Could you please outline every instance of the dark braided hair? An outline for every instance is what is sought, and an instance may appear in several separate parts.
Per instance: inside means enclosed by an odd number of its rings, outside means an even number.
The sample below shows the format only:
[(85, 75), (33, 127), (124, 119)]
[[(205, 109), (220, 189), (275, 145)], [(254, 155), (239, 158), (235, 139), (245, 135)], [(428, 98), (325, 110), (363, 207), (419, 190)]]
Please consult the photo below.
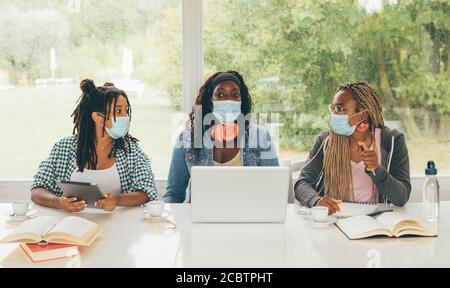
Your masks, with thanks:
[[(212, 86), (214, 79), (219, 75), (223, 73), (230, 73), (236, 76), (239, 80), (241, 84), (240, 88), (241, 100), (241, 112), (244, 116), (253, 111), (253, 102), (250, 94), (247, 87), (241, 74), (240, 75), (237, 71), (230, 70), (223, 72), (217, 72), (210, 76), (199, 90), (199, 93), (195, 101), (195, 103), (189, 115), (189, 120), (187, 124), (188, 127), (191, 131), (191, 145), (193, 146), (194, 133), (195, 121), (200, 121), (202, 126), (202, 136), (206, 130), (212, 126), (203, 126), (203, 119), (207, 114), (212, 113), (213, 109), (213, 104), (212, 100), (214, 89)], [(198, 105), (202, 107), (202, 115), (196, 115), (199, 114), (197, 109)], [(201, 116), (201, 119), (195, 119), (197, 118)], [(246, 127), (248, 126), (246, 122)]]
[[(77, 146), (76, 153), (77, 165), (80, 172), (83, 172), (86, 166), (90, 169), (95, 170), (97, 165), (98, 158), (95, 147), (95, 136), (96, 134), (95, 123), (92, 118), (92, 113), (97, 112), (103, 115), (103, 136), (105, 132), (105, 125), (106, 119), (110, 119), (111, 113), (115, 121), (116, 117), (114, 112), (117, 104), (117, 98), (121, 96), (125, 97), (128, 105), (128, 113), (131, 118), (131, 107), (127, 96), (125, 92), (117, 88), (111, 83), (106, 83), (102, 86), (96, 87), (93, 81), (88, 78), (80, 82), (80, 88), (82, 93), (77, 102), (78, 105), (72, 114), (74, 126), (73, 130), (73, 134), (77, 136)], [(115, 156), (117, 151), (122, 149), (126, 154), (130, 146), (130, 142), (137, 142), (137, 139), (128, 134), (124, 137), (113, 141), (113, 145), (112, 149), (108, 155), (109, 158)], [(113, 102), (113, 110), (110, 109)]]

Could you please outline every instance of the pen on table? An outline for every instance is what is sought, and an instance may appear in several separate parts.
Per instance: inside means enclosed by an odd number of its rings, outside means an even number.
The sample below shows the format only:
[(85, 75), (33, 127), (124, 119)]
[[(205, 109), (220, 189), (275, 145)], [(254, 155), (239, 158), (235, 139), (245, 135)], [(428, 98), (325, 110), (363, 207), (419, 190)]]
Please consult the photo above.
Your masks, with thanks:
[(386, 210), (381, 210), (377, 211), (367, 214), (367, 216), (371, 216), (372, 217), (380, 215), (386, 212), (392, 212), (395, 210), (391, 209), (384, 209)]

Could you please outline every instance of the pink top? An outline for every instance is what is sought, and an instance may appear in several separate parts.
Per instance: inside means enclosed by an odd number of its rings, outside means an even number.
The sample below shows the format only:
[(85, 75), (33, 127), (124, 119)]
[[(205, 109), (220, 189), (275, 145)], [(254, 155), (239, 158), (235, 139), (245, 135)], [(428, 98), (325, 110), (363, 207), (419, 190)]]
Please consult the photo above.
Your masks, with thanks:
[[(352, 178), (354, 195), (354, 202), (363, 202), (367, 203), (376, 201), (376, 199), (373, 199), (374, 195), (374, 188), (373, 183), (370, 177), (366, 174), (363, 160), (358, 163), (351, 161)], [(380, 148), (381, 136), (381, 129), (376, 127), (375, 132), (375, 147), (378, 158), (379, 164), (381, 164), (381, 152)], [(371, 148), (373, 149), (373, 143)]]

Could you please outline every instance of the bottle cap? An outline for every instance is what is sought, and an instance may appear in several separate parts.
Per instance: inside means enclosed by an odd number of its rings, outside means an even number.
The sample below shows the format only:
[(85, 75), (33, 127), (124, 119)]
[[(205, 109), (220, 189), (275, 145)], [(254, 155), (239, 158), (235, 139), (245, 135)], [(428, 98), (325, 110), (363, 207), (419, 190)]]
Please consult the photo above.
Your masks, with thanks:
[(425, 174), (428, 175), (437, 175), (437, 167), (436, 169), (434, 161), (429, 160), (427, 164), (427, 168), (425, 170)]

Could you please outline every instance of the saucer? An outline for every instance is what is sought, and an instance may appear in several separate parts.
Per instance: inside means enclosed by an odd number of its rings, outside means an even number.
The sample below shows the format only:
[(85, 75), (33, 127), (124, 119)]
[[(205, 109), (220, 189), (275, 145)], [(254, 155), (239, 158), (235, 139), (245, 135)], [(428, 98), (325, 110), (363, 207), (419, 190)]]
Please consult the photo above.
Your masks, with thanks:
[(311, 226), (317, 228), (323, 228), (335, 223), (336, 219), (334, 216), (331, 215), (327, 217), (328, 218), (324, 221), (316, 221), (312, 219), (308, 216), (304, 216), (303, 219)]
[(13, 211), (8, 212), (8, 220), (11, 221), (17, 222), (19, 221), (23, 221), (34, 218), (37, 211), (35, 210), (30, 210), (24, 215), (19, 216), (15, 215)]
[(161, 216), (151, 216), (149, 212), (146, 210), (144, 210), (144, 216), (148, 219), (156, 219), (154, 220), (161, 219), (165, 219), (171, 215), (171, 212), (169, 210), (165, 210), (162, 214)]

